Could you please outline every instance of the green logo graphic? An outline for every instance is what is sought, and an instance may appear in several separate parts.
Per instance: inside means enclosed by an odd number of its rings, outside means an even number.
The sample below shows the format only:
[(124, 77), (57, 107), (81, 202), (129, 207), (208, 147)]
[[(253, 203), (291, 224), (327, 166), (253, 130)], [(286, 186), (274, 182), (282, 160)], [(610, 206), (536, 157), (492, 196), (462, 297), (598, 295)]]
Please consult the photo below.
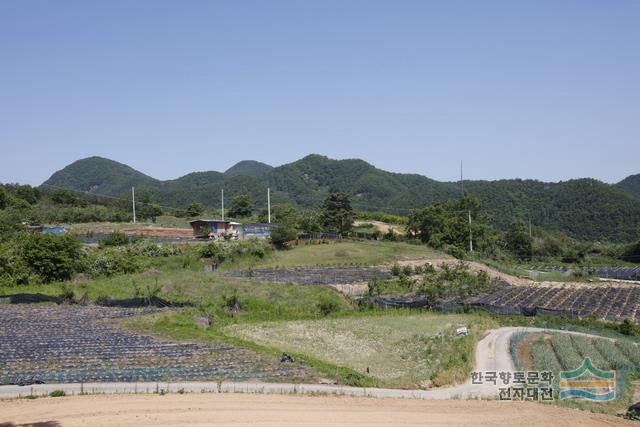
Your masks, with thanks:
[(572, 398), (596, 401), (609, 401), (615, 399), (616, 393), (616, 375), (615, 371), (604, 371), (597, 368), (593, 365), (591, 359), (587, 357), (583, 361), (582, 365), (574, 371), (560, 371), (560, 399), (572, 399)]

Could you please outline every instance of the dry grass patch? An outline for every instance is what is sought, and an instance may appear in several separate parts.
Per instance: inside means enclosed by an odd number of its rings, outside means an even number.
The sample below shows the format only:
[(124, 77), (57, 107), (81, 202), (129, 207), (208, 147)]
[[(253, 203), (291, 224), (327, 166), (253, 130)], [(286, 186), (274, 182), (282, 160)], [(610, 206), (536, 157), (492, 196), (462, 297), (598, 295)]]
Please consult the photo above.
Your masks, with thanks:
[[(267, 322), (252, 324), (232, 325), (224, 328), (224, 333), (246, 340), (292, 352), (308, 355), (335, 365), (347, 367), (380, 380), (385, 386), (400, 387), (420, 387), (427, 380), (432, 380), (436, 386), (463, 381), (472, 367), (474, 350), (478, 338), (483, 331), (491, 326), (488, 319), (473, 315), (460, 314), (445, 315), (429, 313), (425, 314), (383, 315), (363, 317), (281, 322)], [(471, 334), (467, 337), (455, 337), (455, 328), (463, 325), (469, 327)]]

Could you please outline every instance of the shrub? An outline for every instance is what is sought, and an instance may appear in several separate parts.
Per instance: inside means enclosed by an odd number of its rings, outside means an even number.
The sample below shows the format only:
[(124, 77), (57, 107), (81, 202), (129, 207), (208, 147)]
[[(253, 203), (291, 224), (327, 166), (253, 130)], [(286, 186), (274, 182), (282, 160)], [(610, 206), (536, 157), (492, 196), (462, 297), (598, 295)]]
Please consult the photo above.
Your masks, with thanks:
[(89, 273), (93, 276), (110, 276), (133, 273), (140, 271), (141, 266), (136, 258), (125, 252), (114, 250), (105, 250), (98, 253), (89, 264)]
[(217, 243), (211, 242), (204, 245), (199, 249), (199, 253), (202, 258), (206, 258), (214, 260), (219, 262), (224, 259), (224, 251), (221, 245)]
[(230, 313), (232, 317), (236, 314), (242, 313), (243, 309), (236, 292), (230, 296), (224, 295), (223, 298), (223, 308)]
[(133, 255), (140, 255), (151, 258), (158, 257), (165, 257), (177, 255), (182, 253), (181, 249), (173, 245), (159, 244), (146, 240), (140, 240), (127, 247), (127, 252)]
[(616, 326), (616, 330), (622, 334), (632, 336), (636, 336), (640, 335), (640, 327), (634, 324), (631, 320), (627, 318), (622, 322)]
[(0, 284), (6, 283), (11, 285), (16, 284), (27, 284), (29, 281), (30, 270), (26, 265), (21, 257), (16, 243), (12, 241), (8, 241), (6, 242), (0, 242)]
[(424, 274), (431, 274), (436, 273), (436, 269), (435, 268), (432, 264), (426, 262), (422, 268), (423, 271), (421, 272)]
[(411, 266), (409, 265), (402, 267), (402, 274), (406, 276), (410, 276), (413, 272), (413, 270)]
[(250, 239), (231, 242), (225, 245), (225, 250), (228, 257), (233, 257), (243, 255), (247, 255), (262, 259), (271, 248), (266, 240), (254, 238)]
[(334, 300), (328, 297), (322, 297), (317, 305), (319, 311), (322, 316), (327, 316), (331, 314), (340, 310), (339, 304)]
[(399, 276), (401, 273), (401, 268), (399, 264), (395, 263), (394, 263), (391, 269), (391, 274), (394, 276)]
[(62, 397), (66, 396), (66, 394), (64, 390), (55, 390), (49, 393), (50, 398), (51, 397)]
[(101, 239), (99, 243), (101, 247), (114, 246), (121, 246), (126, 245), (130, 243), (129, 237), (123, 232), (114, 231)]
[(38, 275), (44, 282), (61, 281), (70, 279), (74, 273), (80, 271), (82, 264), (83, 253), (81, 249), (81, 242), (74, 236), (69, 234), (57, 235), (33, 233), (26, 236), (22, 244), (20, 254), (25, 264), (33, 273)]
[(460, 260), (465, 259), (466, 255), (465, 251), (462, 249), (456, 246), (451, 245), (446, 248), (446, 252), (450, 255)]
[(63, 300), (67, 302), (74, 302), (75, 300), (75, 294), (71, 286), (65, 284), (62, 289), (59, 296)]
[(295, 240), (297, 237), (297, 232), (291, 225), (281, 224), (274, 228), (271, 232), (271, 242), (278, 248), (283, 248), (287, 247), (288, 242)]

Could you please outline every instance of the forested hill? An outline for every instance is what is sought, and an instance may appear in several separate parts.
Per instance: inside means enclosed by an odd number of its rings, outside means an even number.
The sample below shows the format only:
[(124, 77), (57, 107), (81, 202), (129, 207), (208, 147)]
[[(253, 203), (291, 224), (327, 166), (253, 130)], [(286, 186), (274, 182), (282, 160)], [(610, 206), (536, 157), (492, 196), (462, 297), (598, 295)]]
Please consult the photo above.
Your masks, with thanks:
[[(355, 159), (334, 160), (318, 155), (310, 155), (298, 161), (274, 168), (256, 161), (244, 161), (224, 172), (195, 172), (174, 180), (162, 181), (149, 177), (125, 165), (104, 158), (94, 157), (77, 161), (52, 175), (44, 184), (80, 191), (117, 196), (124, 195), (134, 186), (151, 190), (154, 201), (162, 205), (183, 208), (190, 202), (198, 201), (209, 207), (218, 207), (220, 203), (220, 189), (225, 188), (225, 198), (229, 200), (236, 194), (248, 193), (258, 208), (266, 206), (266, 187), (272, 188), (272, 203), (289, 203), (308, 208), (317, 206), (329, 192), (342, 191), (350, 194), (355, 208), (405, 214), (411, 209), (423, 207), (430, 202), (456, 197), (460, 194), (460, 183), (439, 182), (420, 175), (392, 173), (378, 169), (364, 161)], [(483, 209), (493, 217), (497, 226), (504, 228), (515, 219), (531, 220), (534, 225), (563, 230), (576, 238), (588, 240), (629, 241), (640, 238), (640, 198), (630, 194), (628, 189), (619, 185), (613, 186), (591, 179), (579, 179), (556, 183), (514, 179), (494, 181), (465, 181), (465, 190), (476, 194), (481, 200)]]
[(245, 160), (237, 163), (225, 171), (225, 176), (246, 176), (257, 177), (261, 176), (265, 174), (273, 169), (273, 167), (264, 163), (259, 162), (251, 160)]
[(628, 177), (616, 184), (616, 188), (617, 187), (635, 196), (640, 198), (640, 174), (635, 174), (637, 175), (632, 175)]
[(128, 166), (118, 162), (96, 156), (76, 161), (56, 172), (45, 182), (43, 186), (51, 185), (79, 191), (111, 195), (119, 195), (131, 189), (131, 187), (157, 187), (162, 183)]

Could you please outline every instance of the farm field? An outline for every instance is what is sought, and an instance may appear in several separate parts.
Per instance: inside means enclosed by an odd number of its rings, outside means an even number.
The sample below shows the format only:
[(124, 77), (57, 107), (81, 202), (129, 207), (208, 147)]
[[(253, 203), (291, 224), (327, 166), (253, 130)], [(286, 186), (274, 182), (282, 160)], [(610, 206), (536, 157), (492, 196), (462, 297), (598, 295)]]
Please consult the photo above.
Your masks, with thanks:
[(239, 270), (219, 272), (222, 276), (226, 277), (249, 278), (260, 281), (270, 283), (293, 283), (306, 285), (367, 283), (373, 280), (382, 279), (390, 279), (392, 276), (388, 268), (379, 267), (357, 266), (344, 266), (340, 267), (327, 266), (323, 267), (289, 267), (265, 269), (253, 269), (246, 271)]
[(115, 324), (115, 320), (131, 318), (136, 315), (147, 314), (159, 310), (94, 307), (81, 307), (21, 304), (4, 307), (0, 311), (0, 384), (12, 384), (31, 377), (47, 383), (137, 381), (204, 380), (226, 379), (240, 381), (256, 380), (269, 381), (313, 381), (314, 375), (312, 370), (301, 365), (293, 364), (281, 365), (276, 357), (265, 357), (248, 350), (220, 342), (194, 343), (180, 343), (124, 331)]
[(513, 337), (511, 343), (511, 350), (516, 368), (522, 370), (553, 371), (555, 376), (553, 387), (557, 395), (559, 387), (559, 372), (575, 370), (580, 367), (584, 359), (588, 357), (596, 368), (606, 371), (615, 370), (617, 383), (616, 398), (613, 402), (598, 403), (575, 400), (555, 400), (562, 405), (606, 413), (615, 413), (623, 410), (633, 402), (634, 381), (640, 374), (640, 344), (635, 340), (623, 338), (610, 339), (555, 333), (531, 333), (519, 334)]
[(620, 321), (626, 318), (640, 324), (640, 286), (630, 285), (614, 285), (602, 283), (595, 285), (584, 286), (576, 285), (552, 286), (508, 286), (502, 287), (474, 302), (475, 306), (484, 307), (490, 311), (505, 314), (520, 314), (522, 310), (543, 315), (559, 315), (572, 318), (580, 318), (588, 316), (594, 316), (599, 319), (611, 321)]
[[(224, 333), (245, 340), (293, 353), (307, 355), (340, 366), (344, 366), (378, 379), (381, 385), (397, 387), (421, 387), (430, 379), (436, 386), (465, 381), (473, 363), (473, 353), (478, 337), (494, 323), (489, 319), (472, 315), (414, 314), (388, 314), (347, 318), (231, 325), (223, 329)], [(455, 329), (460, 326), (469, 326), (470, 332), (469, 337), (455, 337)]]

